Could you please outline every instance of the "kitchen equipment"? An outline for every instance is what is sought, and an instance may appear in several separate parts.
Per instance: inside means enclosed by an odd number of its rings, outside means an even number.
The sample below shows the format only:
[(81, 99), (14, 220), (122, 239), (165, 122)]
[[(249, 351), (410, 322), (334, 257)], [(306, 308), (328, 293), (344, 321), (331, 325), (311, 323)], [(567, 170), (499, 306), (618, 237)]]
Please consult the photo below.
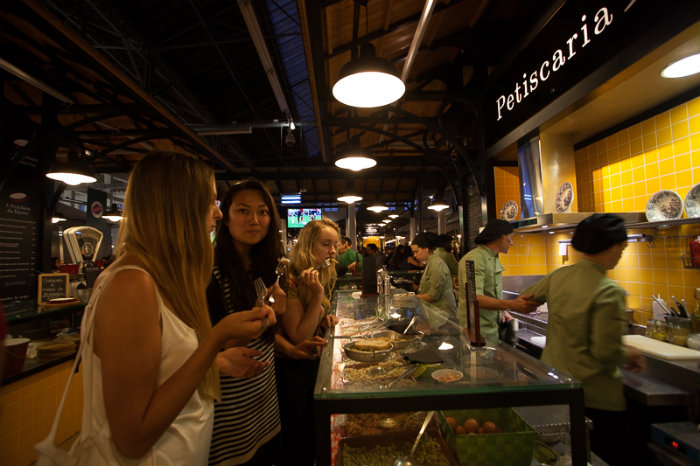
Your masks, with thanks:
[(667, 307), (665, 301), (659, 297), (660, 298), (658, 298), (652, 294), (652, 297), (655, 302), (661, 309), (666, 314), (671, 314), (671, 311)]
[(406, 334), (410, 327), (414, 324), (416, 320), (418, 315), (416, 314), (414, 314), (414, 315), (409, 323), (403, 331), (403, 335), (407, 335)]
[(668, 330), (667, 341), (670, 343), (681, 346), (687, 346), (687, 340), (691, 330), (690, 323), (690, 319), (684, 318), (670, 318), (668, 324)]
[(414, 443), (409, 453), (408, 457), (403, 457), (399, 458), (395, 461), (394, 466), (414, 466), (413, 456), (420, 440), (424, 433), (428, 424), (435, 413), (435, 411), (429, 411), (422, 425)]
[[(687, 460), (691, 464), (700, 464), (700, 433), (696, 424), (687, 421), (685, 422), (674, 422), (651, 424), (651, 442), (656, 445), (660, 445), (662, 449), (652, 449), (656, 453), (664, 453), (671, 457), (681, 458)], [(672, 464), (684, 464), (677, 461)]]
[(343, 348), (347, 356), (356, 361), (363, 362), (380, 362), (389, 358), (393, 349), (393, 344), (389, 349), (385, 350), (365, 351), (361, 351), (354, 348), (355, 342), (350, 342), (343, 345)]
[(417, 369), (418, 365), (411, 365), (406, 371), (391, 381), (386, 385), (386, 388), (389, 388), (410, 374), (411, 374)]
[(639, 349), (642, 353), (657, 357), (661, 359), (670, 360), (700, 360), (700, 351), (695, 350), (648, 338), (641, 335), (624, 335), (622, 338), (624, 344)]

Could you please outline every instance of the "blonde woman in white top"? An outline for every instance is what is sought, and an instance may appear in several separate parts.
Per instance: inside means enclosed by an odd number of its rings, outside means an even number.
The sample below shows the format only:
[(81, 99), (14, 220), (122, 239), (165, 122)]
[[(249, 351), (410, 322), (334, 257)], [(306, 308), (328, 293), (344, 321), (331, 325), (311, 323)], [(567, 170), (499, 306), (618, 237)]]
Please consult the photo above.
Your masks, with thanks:
[(245, 363), (237, 348), (220, 352), (232, 340), (242, 344), (258, 336), (275, 321), (275, 313), (267, 306), (230, 315), (212, 328), (207, 311), (205, 290), (212, 271), (213, 251), (208, 236), (222, 215), (216, 203), (216, 189), (212, 170), (201, 159), (170, 152), (154, 152), (144, 157), (132, 170), (125, 199), (125, 219), (122, 224), (116, 260), (99, 279), (83, 320), (84, 326), (94, 316), (94, 323), (83, 336), (84, 412), (81, 435), (71, 451), (81, 464), (205, 464), (209, 447), (214, 399), (219, 397), (218, 370), (230, 371)]

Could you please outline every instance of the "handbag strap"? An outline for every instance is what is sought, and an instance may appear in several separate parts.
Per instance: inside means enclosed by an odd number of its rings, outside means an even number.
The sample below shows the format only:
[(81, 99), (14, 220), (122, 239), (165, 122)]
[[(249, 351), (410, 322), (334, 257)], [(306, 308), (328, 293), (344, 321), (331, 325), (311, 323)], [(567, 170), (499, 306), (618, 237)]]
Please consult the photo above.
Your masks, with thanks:
[(109, 271), (109, 275), (102, 280), (93, 294), (86, 308), (87, 315), (84, 327), (81, 328), (81, 336), (80, 343), (73, 367), (70, 373), (50, 431), (47, 437), (53, 444), (57, 431), (59, 422), (71, 384), (73, 377), (77, 370), (78, 365), (81, 360), (83, 345), (89, 336), (94, 324), (95, 312), (88, 312), (88, 308), (92, 309), (93, 306), (97, 304), (102, 291), (111, 278), (120, 270), (129, 269), (137, 269), (149, 274), (139, 266), (126, 266), (118, 267), (113, 270)]

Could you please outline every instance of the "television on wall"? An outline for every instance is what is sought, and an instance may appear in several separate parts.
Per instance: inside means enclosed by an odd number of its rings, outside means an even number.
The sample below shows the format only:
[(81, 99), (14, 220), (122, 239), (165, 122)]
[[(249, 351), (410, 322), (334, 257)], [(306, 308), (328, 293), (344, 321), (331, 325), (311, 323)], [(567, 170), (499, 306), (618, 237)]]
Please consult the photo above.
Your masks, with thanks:
[(320, 220), (322, 216), (322, 209), (318, 208), (307, 208), (303, 209), (287, 209), (287, 228), (303, 228), (308, 223), (313, 220)]

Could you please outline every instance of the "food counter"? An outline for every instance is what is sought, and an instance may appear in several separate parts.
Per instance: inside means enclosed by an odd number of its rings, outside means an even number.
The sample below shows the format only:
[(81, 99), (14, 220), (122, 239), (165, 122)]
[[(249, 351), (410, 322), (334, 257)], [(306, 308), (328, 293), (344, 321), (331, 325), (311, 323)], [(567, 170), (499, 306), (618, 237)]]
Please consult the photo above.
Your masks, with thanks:
[[(338, 290), (333, 299), (333, 308), (340, 321), (328, 336), (329, 343), (322, 355), (314, 395), (315, 400), (317, 465), (327, 465), (332, 463), (331, 428), (331, 414), (402, 412), (479, 408), (518, 407), (544, 405), (563, 405), (568, 408), (572, 465), (586, 465), (588, 456), (582, 387), (579, 382), (572, 379), (524, 353), (504, 345), (494, 348), (471, 348), (463, 333), (425, 335), (414, 347), (391, 352), (389, 358), (379, 363), (360, 363), (349, 358), (343, 349), (344, 345), (384, 329), (389, 315), (403, 314), (400, 319), (409, 320), (410, 311), (397, 306), (383, 296), (363, 299), (351, 290)], [(415, 372), (396, 382), (397, 377), (410, 368), (407, 359), (419, 359), (418, 354), (436, 356), (442, 360), (438, 367), (458, 371), (457, 376), (438, 382), (436, 377), (428, 375), (436, 366), (415, 363)]]

